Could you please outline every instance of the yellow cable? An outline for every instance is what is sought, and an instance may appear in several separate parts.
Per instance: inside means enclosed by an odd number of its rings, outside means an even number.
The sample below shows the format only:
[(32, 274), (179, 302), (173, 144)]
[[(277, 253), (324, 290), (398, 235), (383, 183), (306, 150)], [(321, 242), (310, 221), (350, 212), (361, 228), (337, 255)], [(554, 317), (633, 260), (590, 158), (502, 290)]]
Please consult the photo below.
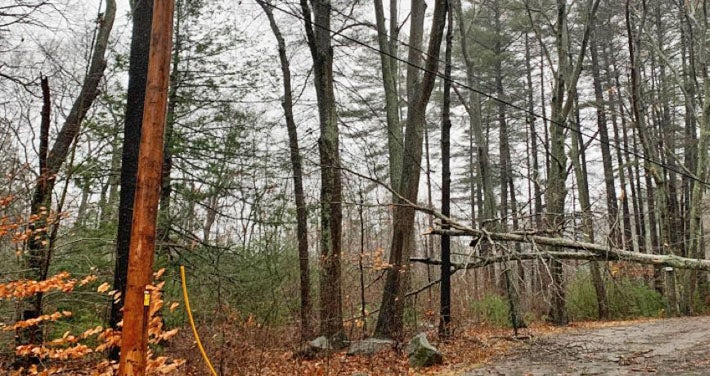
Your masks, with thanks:
[(183, 295), (185, 303), (185, 308), (187, 312), (191, 327), (198, 347), (202, 355), (213, 376), (218, 376), (208, 357), (201, 342), (195, 325), (190, 307), (187, 289), (186, 283), (185, 270), (184, 266), (180, 265), (180, 271), (182, 286)]

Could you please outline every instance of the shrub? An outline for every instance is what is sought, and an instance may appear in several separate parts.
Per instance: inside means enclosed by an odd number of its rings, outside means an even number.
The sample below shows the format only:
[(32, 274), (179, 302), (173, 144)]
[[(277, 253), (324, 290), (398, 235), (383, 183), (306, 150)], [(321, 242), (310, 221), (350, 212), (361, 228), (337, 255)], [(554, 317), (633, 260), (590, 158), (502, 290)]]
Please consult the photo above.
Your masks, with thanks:
[[(107, 360), (103, 360), (91, 355), (99, 354), (120, 343), (120, 333), (111, 329), (105, 329), (101, 326), (95, 326), (73, 335), (71, 329), (44, 342), (15, 346), (15, 356), (40, 360), (41, 364), (31, 364), (28, 369), (21, 368), (12, 374), (21, 375), (41, 375), (64, 374), (89, 367), (94, 369), (94, 374), (110, 376), (115, 374), (118, 365)], [(69, 295), (77, 287), (84, 286), (95, 281), (97, 277), (90, 275), (80, 280), (71, 277), (68, 272), (61, 272), (42, 281), (18, 280), (0, 284), (0, 300), (27, 298), (39, 293), (58, 292)], [(148, 286), (151, 296), (149, 314), (149, 344), (156, 345), (174, 336), (178, 330), (164, 331), (162, 321), (158, 315), (163, 306), (162, 293), (163, 281), (155, 285)], [(35, 318), (16, 322), (10, 325), (0, 322), (3, 331), (13, 331), (41, 325), (61, 326), (62, 321), (72, 320), (73, 313), (69, 311), (57, 311)], [(147, 374), (166, 374), (174, 372), (185, 361), (156, 355), (149, 350), (148, 359)], [(98, 293), (113, 296), (113, 292), (109, 292), (109, 283), (104, 283), (97, 288)]]
[[(640, 317), (655, 317), (660, 315), (665, 307), (664, 299), (659, 293), (651, 288), (642, 280), (633, 279), (628, 277), (624, 277), (619, 280), (609, 280), (605, 281), (610, 318), (617, 319), (622, 319)], [(598, 318), (598, 309), (596, 293), (588, 270), (582, 270), (577, 273), (567, 289), (567, 308), (570, 319), (575, 321), (584, 320), (592, 320)]]
[(571, 320), (575, 321), (590, 320), (598, 319), (598, 309), (596, 293), (592, 283), (588, 272), (584, 271), (577, 273), (572, 281), (568, 284), (566, 293), (568, 314)]
[(498, 327), (510, 327), (510, 312), (507, 300), (503, 297), (497, 294), (492, 293), (488, 293), (480, 300), (472, 302), (472, 310), (478, 321)]
[(664, 299), (658, 292), (651, 288), (642, 280), (636, 280), (628, 278), (624, 278), (613, 284), (608, 284), (607, 288), (609, 300), (610, 313), (613, 318), (655, 317), (661, 315), (664, 310), (666, 305)]
[[(201, 323), (211, 322), (235, 314), (244, 320), (252, 316), (258, 322), (264, 324), (280, 325), (291, 321), (294, 313), (298, 311), (298, 261), (295, 249), (254, 241), (250, 248), (199, 248), (189, 254), (184, 254), (178, 262), (185, 265), (188, 270), (188, 280), (193, 280), (189, 285), (195, 313), (195, 320)], [(173, 279), (174, 283), (166, 285), (166, 300), (181, 300), (181, 290), (176, 271), (167, 277)], [(170, 315), (166, 317), (169, 327), (182, 326), (185, 316)], [(314, 265), (312, 283), (317, 286), (317, 269)], [(170, 270), (177, 270), (177, 265), (168, 265)]]

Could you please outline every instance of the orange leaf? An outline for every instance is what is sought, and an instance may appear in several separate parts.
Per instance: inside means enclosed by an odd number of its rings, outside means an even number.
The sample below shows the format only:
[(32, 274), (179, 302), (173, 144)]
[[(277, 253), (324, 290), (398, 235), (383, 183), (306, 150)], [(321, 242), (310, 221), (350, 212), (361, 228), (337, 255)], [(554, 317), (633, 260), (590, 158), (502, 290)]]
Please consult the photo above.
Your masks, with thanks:
[(108, 282), (104, 282), (97, 288), (97, 292), (100, 293), (104, 293), (108, 291), (110, 287), (110, 285)]
[(165, 271), (165, 268), (161, 268), (161, 269), (154, 273), (154, 279), (158, 279), (161, 278)]

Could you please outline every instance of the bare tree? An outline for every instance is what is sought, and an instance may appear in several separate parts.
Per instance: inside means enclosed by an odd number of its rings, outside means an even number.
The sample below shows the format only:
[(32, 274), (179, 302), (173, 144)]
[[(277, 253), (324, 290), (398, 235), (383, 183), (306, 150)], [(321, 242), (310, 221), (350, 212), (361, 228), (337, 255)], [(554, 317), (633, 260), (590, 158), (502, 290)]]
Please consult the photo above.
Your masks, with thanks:
[(293, 99), (291, 83), (291, 71), (286, 49), (286, 44), (279, 27), (274, 17), (270, 4), (263, 1), (258, 1), (267, 16), (273, 34), (277, 42), (279, 57), (283, 79), (284, 95), (282, 101), (289, 141), (289, 147), (294, 185), (294, 198), (296, 207), (297, 233), (300, 277), (300, 302), (301, 306), (300, 315), (301, 322), (300, 327), (302, 340), (307, 339), (312, 333), (311, 318), (312, 305), (310, 295), (310, 278), (308, 244), (307, 209), (305, 198), (303, 183), (302, 160), (299, 147), (297, 126), (294, 119), (293, 108)]
[[(585, 19), (584, 28), (580, 49), (574, 62), (570, 61), (572, 54), (569, 48), (569, 32), (567, 23), (569, 11), (566, 0), (558, 0), (556, 22), (554, 27), (557, 55), (557, 68), (554, 74), (554, 82), (551, 103), (550, 143), (550, 168), (548, 172), (548, 184), (546, 194), (546, 217), (548, 227), (552, 232), (560, 234), (565, 226), (565, 201), (567, 193), (566, 182), (568, 173), (567, 158), (565, 147), (566, 135), (568, 128), (568, 119), (573, 106), (577, 84), (580, 74), (590, 33), (599, 4), (599, 0), (590, 0), (586, 1), (583, 15)], [(553, 281), (551, 320), (555, 325), (566, 325), (568, 321), (565, 305), (565, 289), (563, 283), (563, 275), (562, 264), (554, 259), (551, 263), (551, 270)], [(556, 251), (553, 246), (550, 251)]]
[(318, 141), (320, 158), (321, 178), (321, 253), (322, 273), (320, 283), (321, 302), (320, 311), (321, 323), (320, 328), (321, 334), (329, 338), (333, 346), (340, 347), (345, 345), (345, 335), (342, 318), (341, 264), (342, 210), (342, 187), (340, 171), (339, 138), (333, 81), (333, 51), (330, 34), (331, 4), (329, 0), (310, 0), (301, 0), (301, 6), (305, 22), (307, 40), (313, 61), (314, 81), (318, 104), (320, 127), (320, 137)]
[(423, 0), (413, 0), (411, 6), (412, 10), (407, 75), (408, 108), (401, 179), (398, 185), (401, 196), (395, 202), (393, 221), (393, 233), (389, 261), (390, 267), (387, 271), (380, 312), (374, 334), (377, 338), (400, 338), (403, 334), (403, 325), (405, 282), (408, 275), (408, 261), (413, 245), (413, 237), (415, 209), (403, 204), (402, 197), (411, 202), (416, 202), (418, 195), (420, 172), (422, 156), (423, 134), (425, 122), (425, 112), (434, 84), (438, 67), (440, 45), (443, 38), (447, 4), (445, 0), (436, 0), (431, 31), (424, 69), (425, 73), (420, 81), (421, 59), (420, 45), (423, 33), (423, 25), (425, 5)]
[(397, 190), (401, 175), (402, 167), (401, 163), (402, 159), (403, 138), (399, 112), (399, 98), (397, 84), (398, 61), (397, 56), (397, 39), (398, 34), (397, 15), (397, 1), (390, 0), (390, 24), (389, 35), (386, 27), (382, 0), (373, 0), (375, 10), (382, 75), (382, 81), (385, 94), (385, 106), (387, 125), (387, 133), (389, 157), (389, 166), (390, 186)]
[[(112, 28), (116, 10), (115, 0), (107, 0), (104, 14), (98, 21), (98, 29), (96, 41), (87, 72), (80, 91), (50, 149), (47, 139), (45, 145), (40, 148), (47, 152), (41, 151), (40, 161), (40, 175), (31, 200), (31, 212), (41, 219), (35, 223), (36, 234), (28, 241), (28, 251), (25, 257), (27, 269), (26, 278), (37, 280), (44, 280), (47, 276), (50, 261), (49, 242), (49, 232), (45, 225), (51, 204), (52, 193), (57, 176), (69, 153), (71, 145), (75, 140), (81, 128), (82, 121), (98, 94), (98, 86), (107, 64), (105, 56), (108, 44), (108, 39)], [(42, 293), (24, 300), (19, 308), (21, 319), (30, 319), (40, 316), (42, 311)], [(16, 340), (17, 344), (36, 343), (41, 342), (41, 326), (28, 329), (18, 329)]]

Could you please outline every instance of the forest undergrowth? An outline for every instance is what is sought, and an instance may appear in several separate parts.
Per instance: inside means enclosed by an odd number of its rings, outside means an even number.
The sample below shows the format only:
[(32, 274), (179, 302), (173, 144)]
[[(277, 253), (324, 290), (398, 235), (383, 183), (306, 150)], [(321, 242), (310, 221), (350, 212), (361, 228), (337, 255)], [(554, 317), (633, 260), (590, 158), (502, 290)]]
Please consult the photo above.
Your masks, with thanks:
[[(347, 355), (346, 350), (323, 353), (312, 359), (304, 359), (296, 356), (293, 345), (297, 328), (282, 328), (278, 329), (262, 327), (255, 324), (233, 325), (205, 328), (201, 330), (207, 350), (218, 373), (224, 375), (260, 375), (264, 376), (289, 375), (458, 375), (500, 356), (531, 339), (542, 336), (579, 330), (605, 327), (652, 320), (648, 318), (620, 321), (590, 321), (576, 322), (566, 327), (558, 327), (542, 322), (537, 322), (520, 331), (518, 339), (513, 338), (512, 329), (472, 323), (459, 327), (454, 337), (446, 341), (439, 341), (434, 330), (427, 331), (428, 338), (444, 355), (444, 364), (420, 369), (410, 368), (404, 346), (398, 346), (371, 356)], [(184, 330), (167, 344), (166, 350), (175, 356), (187, 360), (179, 374), (190, 375), (210, 375), (196, 348), (189, 332)]]

